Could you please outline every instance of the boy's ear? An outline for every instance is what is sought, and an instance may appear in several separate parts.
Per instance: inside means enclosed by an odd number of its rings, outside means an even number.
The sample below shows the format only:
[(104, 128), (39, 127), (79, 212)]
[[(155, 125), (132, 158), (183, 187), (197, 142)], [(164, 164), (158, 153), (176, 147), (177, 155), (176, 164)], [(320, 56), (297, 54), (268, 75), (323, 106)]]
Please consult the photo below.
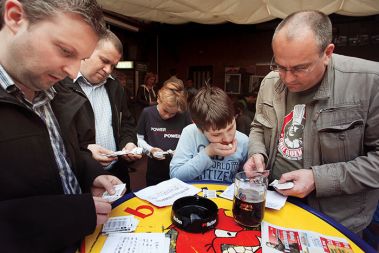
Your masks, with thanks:
[(15, 0), (7, 0), (4, 5), (4, 24), (2, 25), (6, 26), (15, 34), (26, 21), (25, 13), (22, 5), (19, 1)]

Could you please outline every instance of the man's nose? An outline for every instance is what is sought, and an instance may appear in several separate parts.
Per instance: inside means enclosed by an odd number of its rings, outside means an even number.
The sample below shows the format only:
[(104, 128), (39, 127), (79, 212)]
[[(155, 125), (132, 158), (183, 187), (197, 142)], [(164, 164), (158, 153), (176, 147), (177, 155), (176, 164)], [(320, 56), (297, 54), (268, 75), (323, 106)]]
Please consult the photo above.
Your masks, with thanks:
[(79, 61), (73, 61), (67, 64), (63, 67), (63, 70), (67, 76), (68, 75), (71, 79), (75, 79), (77, 76), (80, 69), (80, 66), (81, 62)]
[(110, 64), (106, 64), (103, 69), (108, 75), (111, 74), (111, 73), (113, 69), (111, 65)]
[(291, 72), (293, 71), (287, 70), (286, 71), (282, 73), (281, 78), (285, 83), (290, 83), (296, 80), (296, 76)]

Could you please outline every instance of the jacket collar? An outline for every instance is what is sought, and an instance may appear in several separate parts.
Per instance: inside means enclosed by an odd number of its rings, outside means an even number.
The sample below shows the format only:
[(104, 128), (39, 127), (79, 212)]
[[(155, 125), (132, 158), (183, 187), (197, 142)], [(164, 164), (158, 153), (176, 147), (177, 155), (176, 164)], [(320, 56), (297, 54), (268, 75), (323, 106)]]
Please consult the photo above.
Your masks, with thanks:
[[(77, 76), (73, 81), (73, 82), (77, 83), (78, 79), (82, 79), (84, 83), (88, 84), (86, 85), (92, 85), (90, 86), (94, 85), (88, 81), (80, 71)], [(113, 80), (115, 80), (115, 78), (111, 75), (109, 75), (106, 79), (98, 84), (96, 84), (96, 86), (100, 86), (105, 84), (109, 78)]]
[(334, 82), (334, 76), (335, 74), (334, 69), (334, 65), (333, 54), (332, 56), (329, 63), (326, 68), (326, 70), (324, 76), (322, 80), (319, 88), (315, 94), (314, 99), (317, 100), (322, 100), (330, 98), (331, 95), (332, 87), (331, 87)]
[[(0, 97), (1, 99), (5, 99), (9, 101), (10, 98), (15, 98), (14, 93), (18, 92), (22, 93), (22, 91), (18, 88), (13, 80), (8, 74), (1, 64), (0, 65), (0, 89), (2, 92), (0, 93)], [(52, 87), (47, 90), (40, 91), (36, 93), (36, 96), (43, 96), (50, 100), (54, 99), (54, 98), (56, 94), (56, 90)]]

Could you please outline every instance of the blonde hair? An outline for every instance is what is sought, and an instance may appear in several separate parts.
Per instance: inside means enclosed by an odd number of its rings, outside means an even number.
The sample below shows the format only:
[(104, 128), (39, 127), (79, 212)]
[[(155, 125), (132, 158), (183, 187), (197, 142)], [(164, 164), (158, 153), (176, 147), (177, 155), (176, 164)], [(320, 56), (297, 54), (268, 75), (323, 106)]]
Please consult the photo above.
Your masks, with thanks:
[(146, 85), (148, 79), (151, 79), (149, 78), (154, 77), (155, 81), (154, 80), (154, 85), (157, 81), (157, 77), (156, 74), (152, 72), (147, 72), (149, 73), (146, 73), (144, 80), (144, 84)]
[(184, 89), (184, 86), (175, 82), (167, 82), (158, 92), (158, 99), (163, 102), (165, 102), (172, 106), (176, 105), (179, 111), (182, 112), (187, 110), (187, 93)]

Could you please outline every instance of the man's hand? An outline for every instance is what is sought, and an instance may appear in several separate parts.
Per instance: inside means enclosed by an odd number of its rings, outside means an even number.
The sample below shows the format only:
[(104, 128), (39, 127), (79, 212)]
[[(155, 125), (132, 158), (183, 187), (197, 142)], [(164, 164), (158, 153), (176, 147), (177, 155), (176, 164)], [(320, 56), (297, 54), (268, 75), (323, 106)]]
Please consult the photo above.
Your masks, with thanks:
[(264, 156), (261, 154), (253, 154), (246, 162), (243, 167), (244, 172), (245, 172), (247, 177), (252, 177), (257, 174), (255, 173), (257, 172), (265, 172), (265, 168), (266, 166), (264, 160)]
[(310, 169), (299, 169), (301, 170), (297, 170), (283, 174), (278, 182), (283, 183), (288, 181), (292, 181), (294, 183), (294, 187), (290, 189), (286, 190), (276, 190), (283, 195), (289, 196), (293, 196), (301, 198), (304, 198), (314, 190), (315, 190), (315, 185), (313, 171)]
[(120, 184), (124, 183), (121, 180), (114, 176), (110, 175), (101, 175), (97, 177), (96, 177), (91, 188), (91, 192), (94, 197), (102, 197), (103, 193), (106, 191), (111, 194), (115, 194), (114, 185)]
[(154, 147), (154, 148), (151, 149), (150, 152), (152, 156), (152, 158), (159, 160), (164, 160), (165, 158), (164, 154), (162, 157), (157, 156), (159, 157), (156, 157), (154, 154), (157, 152), (163, 152), (163, 150), (159, 148)]
[(89, 144), (87, 148), (91, 151), (92, 155), (93, 158), (97, 161), (104, 167), (108, 166), (112, 161), (117, 160), (117, 157), (108, 157), (104, 155), (108, 154), (112, 154), (114, 152), (112, 151), (107, 149), (97, 144)]
[(104, 224), (107, 220), (112, 208), (110, 203), (109, 203), (105, 200), (99, 197), (93, 197), (94, 202), (95, 206), (96, 213), (97, 219), (97, 225), (99, 225)]
[[(126, 154), (127, 155), (123, 155), (122, 158), (128, 161), (134, 161), (142, 158), (142, 155)], [(134, 143), (128, 142), (130, 143), (127, 143), (123, 149), (124, 150), (129, 152), (133, 150), (133, 149), (137, 147)]]
[(214, 156), (218, 156), (225, 157), (231, 155), (235, 153), (237, 148), (237, 141), (235, 138), (232, 143), (227, 144), (217, 143), (210, 143), (205, 149), (206, 154), (211, 157)]

